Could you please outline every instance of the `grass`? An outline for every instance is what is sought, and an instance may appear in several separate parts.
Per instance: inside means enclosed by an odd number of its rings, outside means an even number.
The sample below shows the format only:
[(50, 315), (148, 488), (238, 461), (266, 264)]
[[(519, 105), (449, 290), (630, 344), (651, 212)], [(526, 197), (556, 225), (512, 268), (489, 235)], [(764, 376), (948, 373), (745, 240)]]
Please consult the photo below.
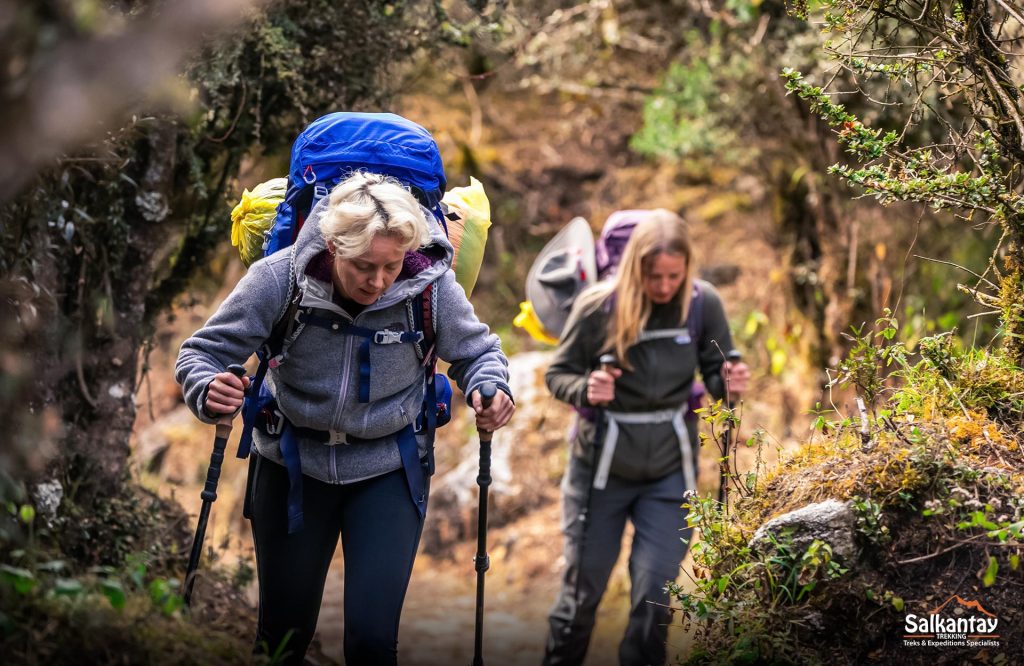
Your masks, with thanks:
[[(734, 500), (727, 510), (712, 499), (691, 497), (691, 523), (700, 529), (701, 540), (694, 545), (695, 576), (691, 590), (674, 589), (685, 622), (695, 630), (697, 649), (688, 656), (688, 663), (810, 663), (853, 664), (901, 655), (899, 634), (907, 612), (922, 614), (953, 595), (976, 600), (1002, 618), (1000, 647), (986, 649), (993, 664), (1024, 649), (1021, 551), (1024, 547), (1024, 457), (1022, 453), (1024, 374), (999, 351), (962, 349), (950, 334), (923, 339), (913, 354), (895, 340), (896, 321), (884, 316), (871, 331), (854, 331), (850, 356), (836, 369), (831, 389), (852, 389), (864, 402), (863, 413), (847, 415), (819, 407), (814, 431), (802, 447), (752, 483), (734, 485)], [(842, 562), (822, 540), (794, 542), (793, 533), (775, 533), (768, 549), (751, 546), (752, 534), (769, 519), (827, 498), (845, 502), (852, 512), (857, 555)], [(937, 663), (958, 663), (976, 657), (980, 648), (947, 648), (930, 653), (926, 647), (913, 655)]]

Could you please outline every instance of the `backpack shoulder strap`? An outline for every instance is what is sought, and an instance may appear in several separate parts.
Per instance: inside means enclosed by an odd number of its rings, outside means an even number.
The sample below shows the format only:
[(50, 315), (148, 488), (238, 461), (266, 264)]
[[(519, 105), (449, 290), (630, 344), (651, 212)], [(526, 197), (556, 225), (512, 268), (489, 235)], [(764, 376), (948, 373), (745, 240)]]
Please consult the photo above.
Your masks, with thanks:
[[(278, 357), (283, 354), (294, 340), (296, 332), (297, 316), (303, 293), (296, 285), (292, 290), (293, 294), (281, 317), (275, 323), (269, 336), (262, 346), (262, 350), (267, 356), (268, 361), (274, 368), (279, 362)], [(274, 363), (274, 359), (278, 359), (278, 363)]]
[(703, 332), (703, 306), (702, 291), (698, 282), (694, 281), (693, 292), (691, 299), (687, 319), (687, 324), (691, 337), (698, 345)]
[(282, 315), (274, 324), (268, 337), (257, 351), (259, 362), (256, 373), (252, 378), (242, 409), (243, 424), (237, 454), (237, 458), (246, 458), (250, 453), (252, 442), (252, 433), (257, 415), (263, 405), (262, 387), (269, 367), (277, 367), (286, 353), (287, 349), (301, 331), (301, 327), (296, 328), (297, 315), (302, 298), (302, 292), (294, 283), (290, 289), (291, 297)]
[(432, 366), (436, 361), (435, 345), (436, 337), (434, 326), (434, 305), (433, 301), (434, 291), (434, 283), (430, 283), (424, 290), (421, 297), (423, 314), (422, 313), (424, 338), (423, 345), (425, 358)]

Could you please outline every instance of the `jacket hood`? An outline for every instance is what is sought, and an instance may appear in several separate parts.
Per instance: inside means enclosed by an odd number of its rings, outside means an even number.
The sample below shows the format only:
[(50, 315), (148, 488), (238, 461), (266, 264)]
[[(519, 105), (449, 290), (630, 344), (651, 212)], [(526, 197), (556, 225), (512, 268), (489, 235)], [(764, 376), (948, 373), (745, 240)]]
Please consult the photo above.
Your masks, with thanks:
[[(375, 303), (367, 307), (365, 311), (382, 309), (403, 301), (420, 293), (432, 282), (452, 268), (454, 249), (436, 218), (429, 210), (421, 206), (420, 208), (430, 227), (430, 242), (419, 249), (407, 252), (402, 271), (394, 282)], [(342, 313), (341, 308), (332, 301), (333, 285), (329, 279), (325, 280), (310, 274), (311, 263), (327, 250), (326, 241), (320, 229), (320, 223), (328, 208), (328, 198), (324, 197), (312, 210), (291, 249), (290, 270), (295, 282), (303, 292), (302, 304)]]

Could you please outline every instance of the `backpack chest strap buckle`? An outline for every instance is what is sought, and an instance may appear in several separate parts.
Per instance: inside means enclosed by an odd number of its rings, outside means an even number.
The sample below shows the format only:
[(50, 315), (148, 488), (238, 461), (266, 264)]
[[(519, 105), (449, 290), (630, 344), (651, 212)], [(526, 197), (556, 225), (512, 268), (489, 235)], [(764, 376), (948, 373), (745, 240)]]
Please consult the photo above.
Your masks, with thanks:
[(374, 332), (373, 341), (375, 344), (382, 345), (404, 343), (417, 343), (422, 342), (424, 336), (422, 331), (409, 332), (403, 331), (382, 330)]

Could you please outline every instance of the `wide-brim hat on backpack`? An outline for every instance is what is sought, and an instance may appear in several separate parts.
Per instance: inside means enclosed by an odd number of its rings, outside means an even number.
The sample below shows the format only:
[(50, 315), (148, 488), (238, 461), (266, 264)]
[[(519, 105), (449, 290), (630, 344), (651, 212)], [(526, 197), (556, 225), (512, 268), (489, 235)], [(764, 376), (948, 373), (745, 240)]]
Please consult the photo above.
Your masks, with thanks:
[(597, 279), (593, 233), (588, 222), (581, 216), (572, 220), (549, 241), (538, 255), (529, 272), (526, 283), (526, 295), (537, 317), (548, 333), (555, 337), (559, 337), (567, 321), (572, 304), (578, 294)]

